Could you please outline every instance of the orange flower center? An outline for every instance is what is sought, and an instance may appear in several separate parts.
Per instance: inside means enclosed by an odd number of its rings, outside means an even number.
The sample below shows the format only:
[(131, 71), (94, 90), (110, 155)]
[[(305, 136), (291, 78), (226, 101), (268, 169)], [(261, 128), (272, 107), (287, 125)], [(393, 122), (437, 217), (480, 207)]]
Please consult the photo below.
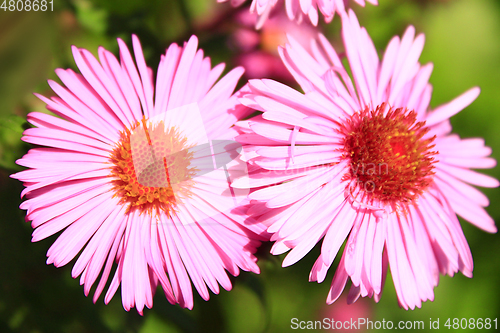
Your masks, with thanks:
[(190, 196), (190, 189), (193, 184), (192, 179), (197, 169), (189, 166), (193, 154), (188, 148), (186, 138), (182, 136), (175, 127), (165, 128), (163, 121), (156, 124), (151, 124), (144, 118), (142, 123), (138, 122), (135, 126), (122, 132), (120, 140), (110, 157), (113, 164), (112, 171), (114, 190), (121, 199), (121, 203), (129, 205), (128, 210), (139, 209), (141, 213), (146, 212), (150, 214), (155, 210), (158, 215), (162, 211), (168, 215), (182, 199)]
[(434, 156), (438, 153), (430, 150), (436, 145), (431, 144), (435, 138), (422, 139), (429, 129), (425, 126), (425, 122), (416, 122), (416, 113), (402, 108), (395, 109), (391, 108), (385, 113), (386, 107), (385, 103), (372, 110), (366, 109), (353, 115), (346, 121), (341, 130), (345, 135), (344, 144), (345, 158), (350, 158), (350, 171), (344, 176), (344, 180), (354, 180), (367, 196), (371, 200), (375, 199), (387, 203), (410, 203), (424, 191), (432, 181)]

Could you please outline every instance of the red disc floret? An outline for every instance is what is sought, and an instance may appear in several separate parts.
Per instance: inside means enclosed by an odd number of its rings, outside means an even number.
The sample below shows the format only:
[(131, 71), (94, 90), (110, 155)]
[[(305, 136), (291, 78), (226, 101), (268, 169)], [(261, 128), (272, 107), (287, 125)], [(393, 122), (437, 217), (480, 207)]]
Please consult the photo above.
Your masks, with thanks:
[(341, 125), (341, 132), (345, 135), (344, 142), (344, 158), (350, 159), (350, 169), (343, 179), (355, 181), (369, 199), (387, 203), (409, 203), (415, 200), (432, 182), (432, 178), (436, 152), (432, 150), (435, 137), (423, 139), (429, 129), (425, 125), (425, 121), (416, 122), (416, 112), (405, 109), (388, 107), (385, 103), (380, 105), (374, 111), (367, 108), (354, 114)]

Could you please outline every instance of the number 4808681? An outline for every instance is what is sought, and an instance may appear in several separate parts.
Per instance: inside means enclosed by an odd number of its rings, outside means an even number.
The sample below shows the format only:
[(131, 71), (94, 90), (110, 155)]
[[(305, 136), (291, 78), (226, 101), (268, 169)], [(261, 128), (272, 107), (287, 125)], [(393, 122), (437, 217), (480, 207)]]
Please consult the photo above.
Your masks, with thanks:
[(44, 0), (4, 0), (1, 5), (0, 8), (5, 11), (53, 11), (53, 0), (48, 1)]
[(497, 318), (492, 319), (488, 318), (460, 318), (462, 319), (456, 318), (448, 318), (444, 326), (450, 329), (493, 329), (497, 330)]

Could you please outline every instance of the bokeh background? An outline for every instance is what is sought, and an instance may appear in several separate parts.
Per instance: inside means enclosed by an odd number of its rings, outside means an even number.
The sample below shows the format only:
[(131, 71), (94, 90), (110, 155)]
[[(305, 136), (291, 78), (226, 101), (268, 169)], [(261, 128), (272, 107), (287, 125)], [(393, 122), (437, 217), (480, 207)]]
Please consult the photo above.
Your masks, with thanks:
[[(233, 291), (211, 296), (207, 303), (198, 296), (192, 311), (169, 304), (159, 289), (152, 308), (140, 316), (134, 309), (127, 313), (122, 307), (119, 291), (108, 306), (100, 298), (96, 305), (83, 294), (79, 281), (71, 278), (72, 263), (62, 268), (45, 265), (45, 253), (56, 237), (31, 244), (31, 226), (24, 221), (24, 212), (19, 209), (22, 184), (10, 178), (10, 174), (22, 169), (14, 163), (30, 148), (19, 139), (26, 126), (25, 117), (29, 111), (44, 111), (45, 107), (32, 93), (52, 94), (45, 80), (56, 79), (54, 68), (76, 68), (69, 49), (71, 45), (87, 48), (95, 54), (100, 45), (117, 54), (116, 38), (120, 37), (130, 45), (131, 33), (137, 34), (141, 40), (148, 64), (155, 69), (163, 52), (171, 42), (183, 43), (192, 34), (198, 35), (202, 47), (213, 63), (226, 62), (227, 68), (256, 61), (273, 65), (248, 68), (248, 76), (264, 75), (286, 81), (288, 76), (273, 62), (280, 25), (255, 33), (243, 12), (212, 0), (131, 1), (127, 0), (53, 0), (53, 12), (11, 12), (0, 9), (0, 332), (285, 332), (290, 331), (291, 319), (319, 320), (325, 317), (336, 318), (364, 317), (373, 320), (424, 320), (427, 329), (429, 319), (440, 319), (441, 328), (447, 318), (498, 318), (500, 313), (500, 243), (498, 234), (487, 234), (462, 221), (462, 225), (474, 257), (474, 277), (470, 280), (459, 273), (454, 277), (443, 277), (435, 291), (435, 301), (424, 303), (421, 309), (406, 311), (398, 307), (394, 287), (389, 275), (382, 299), (378, 304), (371, 299), (361, 299), (349, 307), (342, 298), (329, 307), (325, 302), (334, 269), (330, 270), (324, 284), (308, 283), (309, 272), (319, 252), (318, 246), (302, 260), (289, 268), (281, 268), (282, 257), (268, 255), (270, 244), (264, 244), (259, 254), (262, 273), (258, 275), (243, 273), (233, 281)], [(500, 3), (496, 0), (380, 0), (380, 6), (353, 6), (362, 24), (366, 27), (381, 52), (391, 37), (402, 33), (409, 23), (426, 36), (426, 43), (421, 59), (421, 63), (434, 62), (434, 71), (431, 79), (434, 89), (431, 105), (435, 106), (448, 101), (473, 86), (481, 86), (481, 95), (471, 106), (452, 118), (455, 132), (464, 137), (483, 137), (493, 149), (493, 158), (500, 159)], [(500, 190), (484, 189), (491, 202), (488, 211), (497, 222), (500, 217)], [(334, 44), (339, 44), (339, 20), (337, 16), (332, 24), (319, 26)], [(485, 172), (500, 179), (499, 167)]]

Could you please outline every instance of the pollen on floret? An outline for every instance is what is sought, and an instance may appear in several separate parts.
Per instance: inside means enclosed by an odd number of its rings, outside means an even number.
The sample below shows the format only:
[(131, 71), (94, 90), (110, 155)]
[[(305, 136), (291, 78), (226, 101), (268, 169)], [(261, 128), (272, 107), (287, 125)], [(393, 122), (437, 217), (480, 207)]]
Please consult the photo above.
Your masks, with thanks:
[(193, 184), (192, 179), (197, 169), (190, 166), (193, 154), (189, 149), (186, 138), (182, 136), (175, 127), (166, 128), (163, 122), (152, 124), (143, 117), (142, 122), (137, 122), (131, 129), (126, 129), (120, 133), (120, 140), (111, 154), (110, 159), (113, 164), (111, 176), (115, 178), (113, 182), (115, 195), (119, 197), (122, 204), (128, 205), (128, 210), (137, 209), (142, 213), (146, 212), (150, 214), (154, 211), (158, 214), (162, 211), (169, 215), (182, 200), (190, 195), (190, 189)]
[(355, 113), (342, 124), (341, 131), (345, 136), (343, 141), (344, 157), (350, 160), (349, 170), (344, 176), (344, 180), (354, 181), (368, 200), (391, 204), (411, 203), (428, 188), (432, 180), (436, 151), (432, 151), (435, 136), (430, 138), (423, 138), (429, 129), (425, 125), (425, 121), (416, 122), (416, 113), (407, 109), (387, 107), (384, 102), (374, 110), (366, 108), (362, 111)]

